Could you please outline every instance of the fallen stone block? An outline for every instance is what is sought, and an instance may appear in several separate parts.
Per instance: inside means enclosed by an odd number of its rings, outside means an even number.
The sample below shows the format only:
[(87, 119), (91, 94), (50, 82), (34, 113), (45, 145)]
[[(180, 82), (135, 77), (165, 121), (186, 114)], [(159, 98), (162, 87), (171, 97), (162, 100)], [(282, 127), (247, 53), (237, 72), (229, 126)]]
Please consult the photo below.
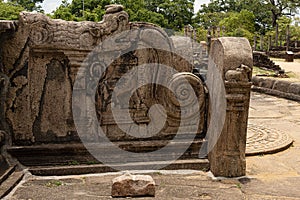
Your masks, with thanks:
[(121, 176), (114, 179), (113, 180), (112, 190), (111, 193), (112, 197), (154, 197), (155, 195), (155, 183), (152, 177), (148, 175), (132, 175), (127, 173), (127, 174)]

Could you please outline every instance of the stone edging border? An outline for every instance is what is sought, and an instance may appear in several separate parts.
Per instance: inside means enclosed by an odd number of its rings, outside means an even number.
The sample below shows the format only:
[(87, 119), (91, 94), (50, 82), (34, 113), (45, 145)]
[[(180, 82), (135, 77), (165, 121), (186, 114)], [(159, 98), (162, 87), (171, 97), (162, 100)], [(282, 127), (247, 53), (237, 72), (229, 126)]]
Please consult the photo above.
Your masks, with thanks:
[(300, 82), (290, 82), (286, 81), (260, 77), (255, 75), (252, 79), (253, 86), (252, 87), (252, 91), (264, 93), (271, 95), (296, 101), (300, 102)]

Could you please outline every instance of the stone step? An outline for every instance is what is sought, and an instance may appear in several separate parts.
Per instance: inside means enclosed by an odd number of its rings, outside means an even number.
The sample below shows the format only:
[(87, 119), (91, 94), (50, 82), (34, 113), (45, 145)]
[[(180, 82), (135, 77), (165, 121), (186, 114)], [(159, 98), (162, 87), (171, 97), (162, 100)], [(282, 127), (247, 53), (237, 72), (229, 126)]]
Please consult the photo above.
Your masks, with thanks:
[[(206, 159), (191, 159), (189, 160), (177, 160), (165, 167), (167, 161), (148, 162), (130, 163), (119, 165), (111, 165), (111, 167), (102, 164), (88, 165), (64, 166), (52, 166), (42, 167), (40, 166), (30, 167), (29, 170), (33, 175), (44, 176), (50, 176), (57, 175), (55, 176), (70, 175), (76, 175), (85, 174), (98, 173), (115, 172), (121, 168), (125, 170), (142, 170), (146, 169), (150, 165), (156, 168), (154, 169), (174, 170), (178, 170), (182, 169), (187, 170), (196, 170), (209, 171), (209, 161)], [(159, 167), (162, 166), (162, 168)]]
[[(25, 166), (40, 166), (63, 165), (93, 164), (100, 164), (87, 150), (80, 142), (75, 144), (51, 144), (27, 146), (13, 146), (8, 148), (7, 151), (13, 156), (17, 158), (19, 162)], [(161, 140), (151, 141), (139, 141), (115, 142), (114, 144), (125, 151), (134, 152), (127, 162), (141, 161), (141, 159), (155, 161), (173, 160), (179, 157), (182, 159), (191, 159), (198, 158), (199, 152), (203, 142), (203, 139), (195, 139), (183, 155), (178, 149), (182, 149), (189, 143), (185, 139), (178, 142), (159, 141)], [(102, 154), (102, 158), (108, 158), (109, 160), (118, 162), (120, 160), (120, 156), (118, 153), (114, 153), (112, 149), (109, 149), (107, 145), (103, 144), (94, 144), (90, 148), (98, 154)], [(153, 152), (162, 148), (168, 144), (169, 150), (155, 155), (150, 155), (146, 158), (141, 158), (141, 153)]]
[(0, 184), (1, 184), (15, 171), (16, 167), (17, 166), (13, 166), (11, 167), (10, 167), (1, 175), (0, 180)]
[(8, 195), (10, 191), (11, 192), (16, 185), (21, 181), (24, 175), (24, 173), (22, 172), (13, 172), (5, 181), (1, 183), (0, 188), (0, 199), (1, 199), (7, 195)]

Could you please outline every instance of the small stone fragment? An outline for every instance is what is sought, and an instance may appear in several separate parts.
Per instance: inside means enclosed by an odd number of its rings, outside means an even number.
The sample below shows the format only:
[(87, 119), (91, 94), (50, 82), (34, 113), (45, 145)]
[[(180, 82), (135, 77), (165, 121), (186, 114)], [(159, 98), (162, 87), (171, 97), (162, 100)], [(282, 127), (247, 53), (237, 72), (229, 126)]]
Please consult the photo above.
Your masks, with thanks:
[(148, 196), (153, 197), (155, 196), (155, 183), (152, 177), (148, 175), (133, 175), (126, 173), (126, 174), (119, 177), (116, 177), (113, 181), (112, 189), (111, 193), (112, 197), (144, 197)]

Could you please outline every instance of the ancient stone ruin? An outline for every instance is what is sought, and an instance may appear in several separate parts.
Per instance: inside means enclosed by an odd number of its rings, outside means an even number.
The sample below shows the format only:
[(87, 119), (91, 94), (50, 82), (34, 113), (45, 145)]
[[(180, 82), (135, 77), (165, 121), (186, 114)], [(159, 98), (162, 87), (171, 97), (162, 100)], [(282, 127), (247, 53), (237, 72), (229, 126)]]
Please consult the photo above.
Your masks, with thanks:
[(253, 58), (254, 66), (260, 67), (260, 68), (269, 70), (278, 71), (282, 70), (279, 65), (276, 65), (265, 53), (261, 52), (254, 51), (253, 54)]
[[(0, 55), (0, 88), (1, 98), (0, 111), (1, 128), (6, 134), (6, 139), (0, 138), (6, 144), (1, 148), (11, 156), (0, 160), (16, 159), (23, 167), (28, 168), (32, 173), (41, 175), (83, 173), (113, 171), (125, 165), (130, 169), (143, 169), (149, 166), (163, 166), (167, 169), (210, 169), (215, 175), (232, 177), (245, 175), (245, 151), (252, 68), (252, 51), (248, 41), (243, 38), (219, 38), (212, 42), (208, 67), (207, 82), (200, 78), (199, 73), (193, 74), (194, 66), (175, 46), (171, 38), (160, 28), (152, 24), (139, 22), (135, 23), (128, 22), (128, 15), (121, 6), (114, 5), (106, 7), (106, 13), (102, 22), (69, 22), (61, 20), (53, 20), (41, 14), (22, 12), (18, 21), (0, 21), (1, 50)], [(121, 150), (137, 154), (136, 158), (124, 162), (119, 155), (108, 151), (105, 145), (98, 148), (97, 152), (111, 159), (110, 166), (100, 162), (89, 148), (81, 143), (92, 143), (103, 139), (104, 135), (98, 135), (100, 126), (105, 136)], [(161, 150), (168, 145), (168, 151), (162, 151), (152, 159), (143, 161), (140, 155)], [(216, 114), (218, 109), (224, 109), (224, 126), (219, 125)], [(207, 150), (209, 162), (206, 158), (199, 159), (200, 148)], [(166, 166), (161, 163), (177, 158)], [(224, 98), (223, 105), (218, 105), (218, 99)], [(132, 73), (137, 75), (132, 78), (125, 78)], [(162, 107), (154, 108), (153, 115), (151, 110), (158, 104)], [(221, 89), (220, 85), (224, 86), (223, 94)], [(127, 135), (127, 131), (135, 133)]]

